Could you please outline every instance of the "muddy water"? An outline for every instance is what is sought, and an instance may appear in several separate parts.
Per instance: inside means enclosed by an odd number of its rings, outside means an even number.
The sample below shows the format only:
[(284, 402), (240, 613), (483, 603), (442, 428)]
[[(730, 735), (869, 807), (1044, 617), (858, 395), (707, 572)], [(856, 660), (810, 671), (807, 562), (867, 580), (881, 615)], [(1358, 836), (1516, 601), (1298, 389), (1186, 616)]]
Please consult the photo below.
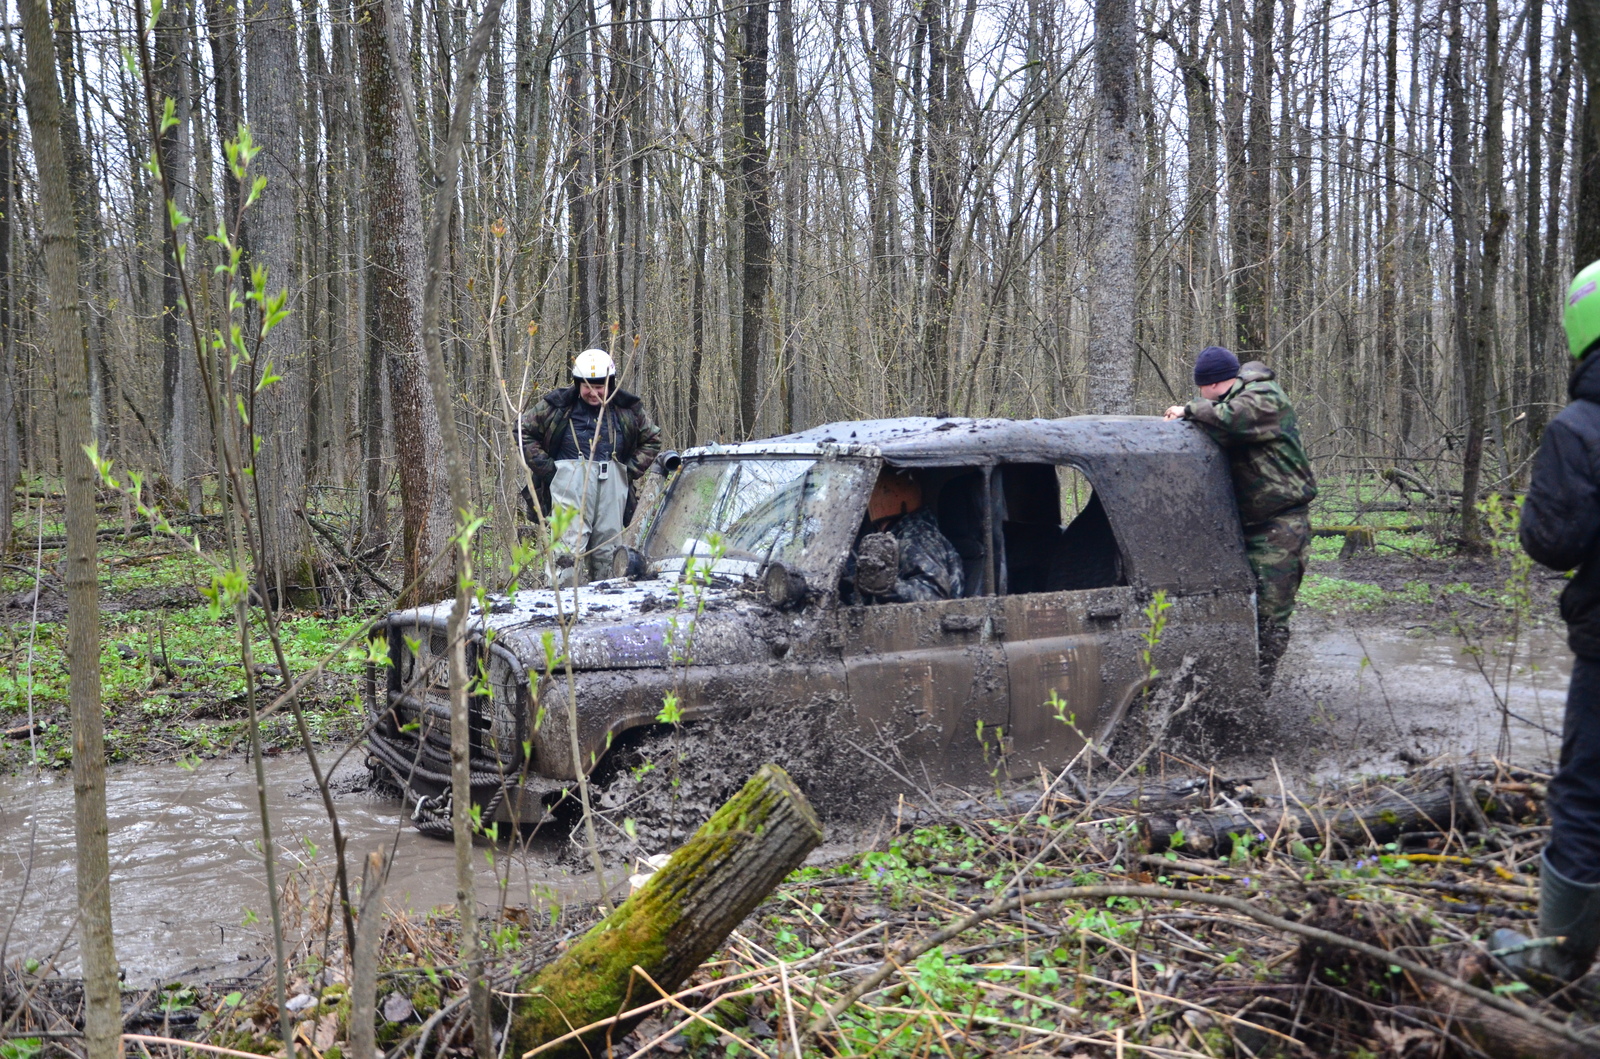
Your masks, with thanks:
[[(1504, 751), (1520, 763), (1538, 765), (1555, 757), (1570, 659), (1559, 628), (1525, 635), (1513, 656), (1506, 644), (1485, 644), (1484, 667), (1495, 680), (1495, 690), (1457, 639), (1313, 618), (1299, 623), (1249, 760), (1217, 763), (1228, 770), (1269, 768), (1274, 758), (1287, 774), (1331, 778), (1400, 768), (1441, 755), (1484, 758)], [(253, 969), (267, 956), (266, 905), (253, 779), (247, 760), (233, 758), (205, 763), (191, 773), (172, 765), (113, 767), (109, 774), (114, 919), (119, 955), (132, 985), (189, 975), (219, 978)], [(71, 784), (67, 775), (0, 779), (0, 931), (16, 910), (5, 956), (45, 959), (59, 949), (58, 967), (74, 969)], [(454, 901), (453, 853), (448, 843), (421, 837), (403, 821), (396, 801), (359, 790), (360, 769), (346, 767), (336, 779), (336, 802), (354, 864), (380, 845), (397, 849), (388, 895), (393, 905), (419, 911)], [(270, 807), (283, 865), (304, 868), (295, 892), (328, 885), (332, 838), (303, 757), (285, 756), (268, 761)], [(563, 838), (550, 838), (516, 851), (496, 850), (508, 904), (535, 907), (594, 898), (592, 878), (573, 875), (555, 862)], [(477, 861), (479, 900), (500, 901), (498, 881), (481, 855)], [(829, 842), (837, 856), (862, 838), (836, 832)]]
[[(205, 762), (191, 773), (172, 764), (110, 768), (108, 778), (114, 926), (118, 955), (131, 985), (193, 973), (214, 979), (251, 970), (269, 951), (268, 915), (253, 772), (245, 758), (238, 757)], [(69, 774), (0, 780), (0, 935), (11, 921), (7, 959), (30, 957), (43, 962), (59, 950), (56, 963), (67, 974), (75, 969), (72, 789)], [(396, 854), (387, 892), (392, 907), (421, 911), (454, 902), (454, 862), (451, 844), (419, 835), (402, 821), (397, 800), (356, 790), (359, 771), (344, 767), (335, 778), (336, 804), (355, 872), (368, 851), (393, 846)], [(294, 875), (291, 896), (325, 888), (331, 879), (332, 841), (327, 819), (304, 757), (289, 754), (267, 761), (269, 801), (281, 873)], [(557, 842), (537, 840), (533, 847), (495, 853), (507, 904), (547, 909), (551, 902), (592, 899), (596, 892), (589, 877), (574, 877), (556, 864)], [(476, 859), (479, 902), (490, 905), (501, 900), (499, 883), (481, 854)], [(291, 914), (301, 902), (290, 896)]]
[(1461, 759), (1498, 757), (1522, 765), (1541, 767), (1557, 758), (1565, 694), (1572, 664), (1563, 627), (1543, 628), (1524, 633), (1515, 644), (1502, 640), (1481, 642), (1476, 656), (1461, 639), (1384, 626), (1364, 626), (1357, 619), (1336, 622), (1317, 620), (1296, 627), (1295, 639), (1284, 659), (1269, 707), (1274, 723), (1269, 750), (1301, 771), (1332, 778), (1363, 772), (1387, 771), (1443, 756)]

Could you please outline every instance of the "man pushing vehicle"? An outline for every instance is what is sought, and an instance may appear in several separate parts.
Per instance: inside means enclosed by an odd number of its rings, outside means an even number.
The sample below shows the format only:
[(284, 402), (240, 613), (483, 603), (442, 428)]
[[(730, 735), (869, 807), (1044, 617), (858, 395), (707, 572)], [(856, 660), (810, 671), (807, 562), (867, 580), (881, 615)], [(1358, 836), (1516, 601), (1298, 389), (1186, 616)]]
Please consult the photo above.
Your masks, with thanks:
[(521, 436), (524, 458), (532, 474), (538, 501), (537, 516), (547, 519), (555, 506), (568, 506), (577, 512), (552, 549), (557, 553), (557, 580), (563, 587), (609, 577), (623, 531), (631, 520), (637, 500), (634, 482), (648, 472), (661, 448), (661, 431), (646, 412), (640, 398), (617, 387), (615, 362), (603, 349), (588, 349), (577, 355), (572, 366), (573, 386), (551, 391), (522, 419)]
[(1257, 360), (1241, 365), (1236, 356), (1224, 347), (1209, 346), (1197, 356), (1193, 378), (1201, 396), (1196, 401), (1167, 408), (1164, 419), (1192, 419), (1227, 451), (1249, 561), (1257, 581), (1258, 652), (1263, 688), (1270, 688), (1277, 665), (1290, 639), (1289, 622), (1303, 575), (1310, 541), (1309, 503), (1318, 492), (1312, 467), (1301, 443), (1294, 409), (1271, 369)]

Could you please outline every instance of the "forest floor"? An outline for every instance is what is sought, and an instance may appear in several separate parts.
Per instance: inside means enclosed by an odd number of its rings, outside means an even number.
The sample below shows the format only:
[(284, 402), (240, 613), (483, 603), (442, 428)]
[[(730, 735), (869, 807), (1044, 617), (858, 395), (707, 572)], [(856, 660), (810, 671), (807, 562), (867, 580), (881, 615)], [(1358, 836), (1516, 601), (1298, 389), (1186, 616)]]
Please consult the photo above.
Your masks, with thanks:
[[(1026, 784), (1002, 798), (902, 807), (793, 875), (692, 979), (687, 1013), (657, 1010), (610, 1053), (715, 1056), (794, 1054), (792, 1032), (887, 957), (903, 969), (824, 1026), (817, 1042), (832, 1053), (916, 1057), (986, 1054), (1179, 1057), (1333, 1055), (1364, 1058), (1494, 1054), (1493, 1034), (1587, 1025), (1600, 1015), (1600, 994), (1580, 987), (1546, 1001), (1507, 976), (1484, 952), (1483, 940), (1495, 926), (1526, 927), (1536, 914), (1536, 857), (1545, 835), (1542, 768), (1483, 759), (1452, 767), (1480, 787), (1483, 819), (1442, 821), (1381, 842), (1324, 840), (1283, 829), (1277, 809), (1224, 853), (1140, 852), (1141, 809)], [(146, 537), (116, 538), (126, 521), (108, 509), (102, 551), (102, 653), (109, 747), (116, 761), (186, 763), (243, 750), (244, 682), (235, 627), (205, 606), (209, 568), (171, 543)], [(1327, 629), (1453, 643), (1487, 656), (1532, 636), (1560, 636), (1555, 603), (1563, 578), (1517, 565), (1503, 533), (1495, 556), (1463, 559), (1434, 532), (1375, 515), (1376, 550), (1341, 558), (1342, 537), (1317, 538), (1296, 624), (1297, 651), (1316, 652)], [(69, 764), (60, 550), (16, 554), (0, 578), (0, 715), (10, 736), (0, 744), (0, 769)], [(451, 912), (396, 909), (388, 922), (379, 992), (380, 1040), (390, 1056), (470, 1053)], [(273, 1053), (276, 1012), (269, 973), (258, 962), (232, 978), (215, 968), (126, 994), (130, 1031), (185, 1037), (253, 1053)], [(341, 1059), (351, 1006), (323, 858), (300, 870), (288, 911), (297, 938), (290, 989), (304, 1042), (321, 1059)], [(507, 903), (483, 925), (505, 991), (599, 918), (591, 900)], [(78, 1005), (73, 983), (40, 966), (12, 962), (2, 983), (13, 1028), (70, 1032)], [(1070, 885), (1159, 886), (1169, 897), (1064, 898), (991, 917), (946, 944), (912, 955), (914, 941), (1011, 891)], [(359, 652), (335, 660), (305, 703), (315, 739), (340, 746), (360, 731)], [(345, 611), (293, 612), (283, 622), (290, 667), (306, 668), (380, 611), (377, 600)], [(1309, 804), (1337, 805), (1440, 775), (1410, 768), (1404, 749), (1392, 766), (1293, 787)], [(1263, 806), (1241, 764), (1235, 771), (1195, 772), (1192, 809)], [(1251, 917), (1259, 911), (1397, 953), (1405, 967)], [(267, 742), (281, 752), (299, 742), (289, 717), (268, 719)], [(1463, 982), (1548, 1021), (1530, 1030), (1523, 1015), (1492, 1011)], [(6, 1059), (70, 1049), (70, 1038), (41, 1037)], [(1355, 506), (1324, 502), (1315, 524), (1347, 524)], [(1162, 755), (1161, 778), (1179, 783), (1186, 762)], [(1238, 900), (1249, 908), (1185, 902), (1193, 892)], [(44, 538), (60, 533), (59, 512), (45, 507)], [(256, 674), (264, 695), (280, 685), (272, 671)]]
[[(1535, 917), (1537, 882), (1530, 874), (1545, 836), (1542, 773), (1492, 766), (1372, 780), (1304, 798), (1331, 811), (1377, 798), (1419, 798), (1442, 782), (1468, 784), (1482, 815), (1417, 820), (1386, 842), (1317, 837), (1272, 805), (1272, 785), (1170, 773), (1160, 792), (1141, 786), (1142, 802), (1098, 791), (1087, 804), (1060, 782), (969, 802), (903, 803), (865, 850), (815, 859), (780, 886), (666, 1004), (605, 1049), (612, 1056), (766, 1057), (796, 1055), (795, 1032), (817, 1019), (820, 1033), (805, 1054), (904, 1057), (1049, 1054), (1083, 1059), (1335, 1056), (1365, 1059), (1517, 1054), (1592, 1055), (1594, 1046), (1561, 1035), (1586, 1032), (1600, 1015), (1600, 990), (1587, 982), (1547, 1000), (1509, 976), (1487, 952), (1485, 938), (1499, 925), (1527, 930)], [(395, 909), (386, 920), (377, 993), (378, 1041), (386, 1056), (471, 1056), (455, 918), (445, 906), (423, 914)], [(274, 981), (263, 960), (238, 975), (168, 979), (124, 992), (127, 1032), (198, 1041), (249, 1053), (279, 1054)], [(301, 869), (290, 884), (291, 997), (302, 1055), (340, 1059), (347, 1047), (351, 997), (328, 876)], [(501, 998), (600, 919), (592, 902), (492, 908), (482, 928)], [(1, 982), (15, 1031), (72, 1032), (80, 996), (73, 981), (13, 960)], [(1202, 813), (1236, 806), (1254, 822), (1222, 849), (1174, 837), (1177, 847), (1146, 853), (1143, 839), (1162, 812)], [(1100, 886), (1141, 888), (1126, 895), (1057, 893), (1015, 910), (995, 905), (1008, 894)], [(828, 1015), (847, 989), (888, 962), (894, 973), (847, 1008)], [(15, 1056), (70, 1052), (71, 1039), (39, 1037)], [(977, 922), (934, 947), (923, 939), (976, 912)], [(182, 1049), (150, 1042), (150, 1055), (178, 1056)], [(1506, 1042), (1532, 1039), (1538, 1050), (1512, 1052)]]

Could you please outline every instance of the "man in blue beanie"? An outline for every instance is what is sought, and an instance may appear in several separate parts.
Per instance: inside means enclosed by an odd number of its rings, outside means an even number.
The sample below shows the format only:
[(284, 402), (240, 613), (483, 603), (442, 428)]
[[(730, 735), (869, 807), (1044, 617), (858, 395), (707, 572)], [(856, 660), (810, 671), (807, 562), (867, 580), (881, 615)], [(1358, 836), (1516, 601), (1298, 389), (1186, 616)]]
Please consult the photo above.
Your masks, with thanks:
[(1310, 543), (1309, 502), (1318, 494), (1314, 474), (1301, 442), (1294, 409), (1269, 368), (1257, 360), (1241, 365), (1232, 351), (1212, 345), (1198, 354), (1193, 377), (1201, 397), (1195, 401), (1166, 409), (1165, 419), (1192, 419), (1227, 451), (1249, 559), (1257, 580), (1259, 662), (1264, 688), (1270, 688), (1277, 664), (1289, 644), (1289, 626)]

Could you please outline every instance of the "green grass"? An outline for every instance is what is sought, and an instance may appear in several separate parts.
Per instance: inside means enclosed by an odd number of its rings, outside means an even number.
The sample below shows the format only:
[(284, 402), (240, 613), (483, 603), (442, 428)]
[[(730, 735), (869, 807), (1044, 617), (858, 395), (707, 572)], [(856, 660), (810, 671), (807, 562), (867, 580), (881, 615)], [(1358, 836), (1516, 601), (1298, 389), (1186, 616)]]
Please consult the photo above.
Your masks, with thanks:
[(1366, 611), (1389, 605), (1406, 605), (1427, 606), (1435, 604), (1440, 598), (1472, 591), (1464, 581), (1436, 587), (1424, 581), (1410, 581), (1395, 589), (1388, 589), (1372, 583), (1330, 577), (1312, 572), (1305, 575), (1298, 597), (1299, 602), (1312, 608), (1335, 613), (1341, 610)]
[[(237, 625), (231, 615), (214, 615), (198, 593), (212, 584), (213, 566), (178, 540), (147, 538), (101, 540), (96, 561), (102, 606), (100, 668), (108, 754), (113, 761), (154, 755), (184, 758), (239, 749), (244, 741), (246, 680)], [(35, 627), (26, 610), (12, 612), (10, 624), (0, 625), (0, 713), (19, 725), (31, 709), (43, 730), (35, 737), (40, 765), (61, 766), (71, 761), (71, 742), (67, 716), (66, 630), (64, 621), (41, 620)], [(302, 701), (307, 723), (318, 742), (350, 737), (361, 729), (362, 714), (355, 683), (365, 651), (340, 651), (326, 666), (331, 678), (310, 689)], [(279, 629), (290, 672), (298, 675), (327, 658), (345, 638), (359, 631), (367, 618), (359, 615), (329, 616), (299, 612), (285, 616)], [(17, 525), (20, 550), (0, 573), (0, 599), (32, 589), (35, 557), (24, 543), (39, 532), (35, 507), (32, 526)], [(61, 618), (61, 550), (45, 549), (40, 564), (48, 593), (42, 617)], [(275, 667), (258, 681), (269, 701), (279, 684), (275, 674), (276, 656), (260, 623), (251, 629), (255, 665)], [(292, 715), (286, 711), (263, 722), (267, 745), (292, 746), (299, 740)], [(30, 742), (0, 741), (0, 770), (26, 763)], [(101, 529), (119, 531), (123, 522), (103, 508)], [(45, 534), (62, 532), (47, 508)]]

